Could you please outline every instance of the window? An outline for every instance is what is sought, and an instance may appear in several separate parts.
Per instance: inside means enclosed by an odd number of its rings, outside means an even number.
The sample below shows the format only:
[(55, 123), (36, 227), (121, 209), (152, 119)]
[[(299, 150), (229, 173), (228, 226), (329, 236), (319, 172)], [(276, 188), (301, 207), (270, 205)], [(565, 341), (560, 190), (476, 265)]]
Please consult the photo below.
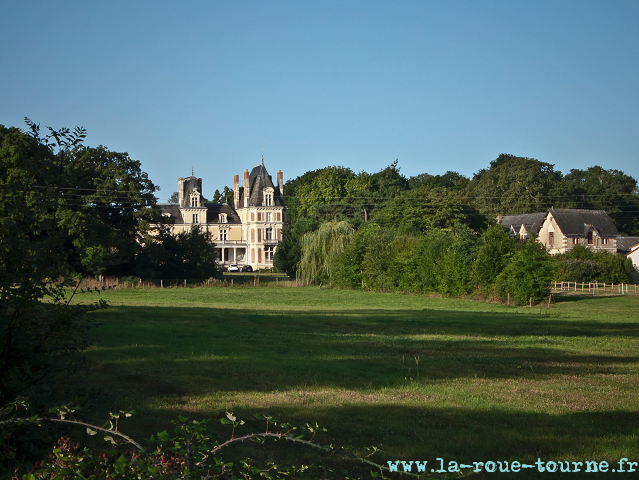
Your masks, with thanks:
[(554, 232), (549, 232), (548, 235), (548, 246), (551, 248), (555, 247), (554, 246)]
[(277, 214), (277, 221), (280, 222), (281, 220), (281, 214), (279, 211)]
[(251, 250), (251, 263), (255, 263), (255, 250), (253, 247)]
[(572, 240), (572, 244), (575, 245), (577, 245), (579, 243), (579, 239), (577, 238), (573, 238)]
[(589, 231), (587, 235), (587, 244), (589, 245), (593, 245), (593, 232), (591, 231)]
[(254, 243), (255, 241), (255, 229), (251, 229), (251, 242)]
[(259, 211), (257, 214), (257, 220), (258, 222), (261, 221), (261, 214)]
[(220, 230), (220, 240), (224, 241), (227, 240), (228, 236), (228, 232), (227, 229), (224, 229)]
[(273, 240), (273, 229), (271, 228), (266, 228), (265, 235), (265, 240)]
[(278, 242), (281, 241), (281, 229), (278, 228), (277, 231), (277, 238)]
[(224, 214), (220, 214), (219, 218), (219, 222), (222, 223), (226, 223), (226, 215)]
[(261, 236), (262, 229), (258, 228), (257, 231), (257, 239), (258, 243), (262, 241), (262, 234)]
[(192, 222), (193, 224), (197, 224), (198, 222), (198, 214), (193, 214), (192, 217)]
[(251, 212), (251, 221), (254, 221), (254, 212)]
[(261, 257), (261, 250), (259, 247), (257, 250), (258, 263), (261, 263), (262, 262)]
[(267, 206), (272, 206), (273, 196), (273, 194), (268, 192), (264, 194), (264, 205)]
[(608, 238), (602, 238), (601, 240), (601, 244), (604, 245), (608, 245)]
[(272, 213), (268, 212), (264, 215), (266, 215), (266, 222), (272, 222)]
[(272, 263), (273, 260), (274, 248), (273, 246), (265, 246), (264, 249), (265, 263)]
[(198, 207), (198, 200), (197, 196), (193, 195), (191, 197), (191, 207)]

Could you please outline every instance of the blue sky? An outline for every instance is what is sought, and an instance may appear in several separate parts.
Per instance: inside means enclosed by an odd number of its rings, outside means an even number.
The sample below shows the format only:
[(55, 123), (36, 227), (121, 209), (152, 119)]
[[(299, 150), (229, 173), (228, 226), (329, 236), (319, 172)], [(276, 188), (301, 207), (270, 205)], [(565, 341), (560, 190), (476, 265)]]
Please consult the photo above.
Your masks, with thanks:
[(24, 127), (23, 116), (53, 128), (83, 126), (89, 131), (86, 144), (129, 153), (161, 188), (158, 197), (165, 201), (177, 187), (177, 178), (192, 173), (203, 178), (205, 197), (231, 183), (233, 176), (260, 162), (262, 151), (270, 174), (282, 168), (285, 180), (332, 164), (375, 173), (398, 159), (403, 175), (440, 174), (452, 169), (470, 177), (502, 153), (537, 158), (563, 172), (598, 165), (639, 177), (639, 1), (481, 1), (236, 1), (170, 2), (152, 1), (62, 2), (5, 2), (0, 19), (0, 125)]

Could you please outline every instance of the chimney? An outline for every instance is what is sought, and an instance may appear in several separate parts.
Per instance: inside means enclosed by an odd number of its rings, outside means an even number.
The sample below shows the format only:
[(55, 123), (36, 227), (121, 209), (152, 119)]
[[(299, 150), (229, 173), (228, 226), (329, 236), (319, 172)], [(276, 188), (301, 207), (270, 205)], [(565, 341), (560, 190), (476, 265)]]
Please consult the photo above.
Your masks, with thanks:
[(238, 206), (239, 200), (239, 175), (234, 175), (234, 179), (233, 183), (234, 187), (234, 208), (239, 208), (239, 204)]
[(184, 182), (185, 182), (184, 178), (180, 177), (178, 180), (178, 192), (179, 204), (181, 208), (183, 206), (183, 202), (184, 192), (183, 194), (184, 188)]
[(278, 186), (280, 192), (280, 196), (283, 197), (283, 174), (281, 170), (279, 170), (277, 174), (277, 178)]
[(249, 173), (248, 169), (247, 169), (244, 174), (244, 193), (243, 191), (244, 199), (244, 205), (243, 205), (245, 208), (248, 207), (248, 197), (250, 192), (249, 191)]

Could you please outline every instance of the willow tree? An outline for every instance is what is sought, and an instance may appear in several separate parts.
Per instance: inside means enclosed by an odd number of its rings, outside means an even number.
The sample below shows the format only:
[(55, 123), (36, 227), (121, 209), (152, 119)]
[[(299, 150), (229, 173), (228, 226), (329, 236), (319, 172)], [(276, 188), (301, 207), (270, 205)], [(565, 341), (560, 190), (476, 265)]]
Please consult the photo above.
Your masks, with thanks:
[(350, 223), (344, 221), (339, 222), (328, 222), (321, 225), (319, 229), (304, 235), (301, 239), (302, 256), (299, 264), (298, 273), (302, 279), (314, 282), (320, 282), (330, 280), (333, 268), (335, 258), (342, 253), (354, 234), (354, 230)]

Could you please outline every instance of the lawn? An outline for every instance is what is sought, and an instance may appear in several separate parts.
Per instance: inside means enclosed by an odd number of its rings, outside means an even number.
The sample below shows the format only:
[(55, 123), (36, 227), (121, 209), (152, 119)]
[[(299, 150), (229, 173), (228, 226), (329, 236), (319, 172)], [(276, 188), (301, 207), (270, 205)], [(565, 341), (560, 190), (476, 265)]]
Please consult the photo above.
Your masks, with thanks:
[[(406, 295), (323, 289), (261, 287), (257, 288), (193, 288), (110, 290), (101, 294), (111, 307), (96, 314), (102, 327), (91, 331), (93, 345), (87, 353), (95, 368), (84, 381), (87, 386), (100, 389), (103, 408), (137, 411), (120, 429), (138, 439), (171, 427), (170, 420), (181, 415), (192, 418), (218, 418), (228, 411), (247, 421), (239, 433), (259, 432), (264, 426), (253, 419), (253, 413), (265, 413), (294, 424), (317, 423), (328, 430), (319, 442), (339, 444), (355, 455), (367, 455), (366, 447), (380, 446), (383, 451), (370, 459), (384, 465), (389, 460), (428, 461), (428, 470), (440, 468), (438, 458), (468, 464), (491, 461), (607, 461), (613, 470), (621, 457), (639, 462), (639, 400), (637, 395), (639, 374), (639, 297), (573, 297), (544, 307), (518, 308), (481, 302)], [(289, 463), (327, 462), (333, 469), (362, 473), (370, 470), (345, 457), (326, 456), (306, 448), (239, 446), (224, 455), (248, 455), (265, 461), (277, 457)], [(534, 468), (517, 473), (516, 478), (543, 478)], [(216, 423), (215, 432), (221, 442), (229, 438), (228, 429)], [(78, 295), (80, 303), (97, 299), (97, 293)], [(490, 478), (498, 474), (475, 473), (472, 478)]]

